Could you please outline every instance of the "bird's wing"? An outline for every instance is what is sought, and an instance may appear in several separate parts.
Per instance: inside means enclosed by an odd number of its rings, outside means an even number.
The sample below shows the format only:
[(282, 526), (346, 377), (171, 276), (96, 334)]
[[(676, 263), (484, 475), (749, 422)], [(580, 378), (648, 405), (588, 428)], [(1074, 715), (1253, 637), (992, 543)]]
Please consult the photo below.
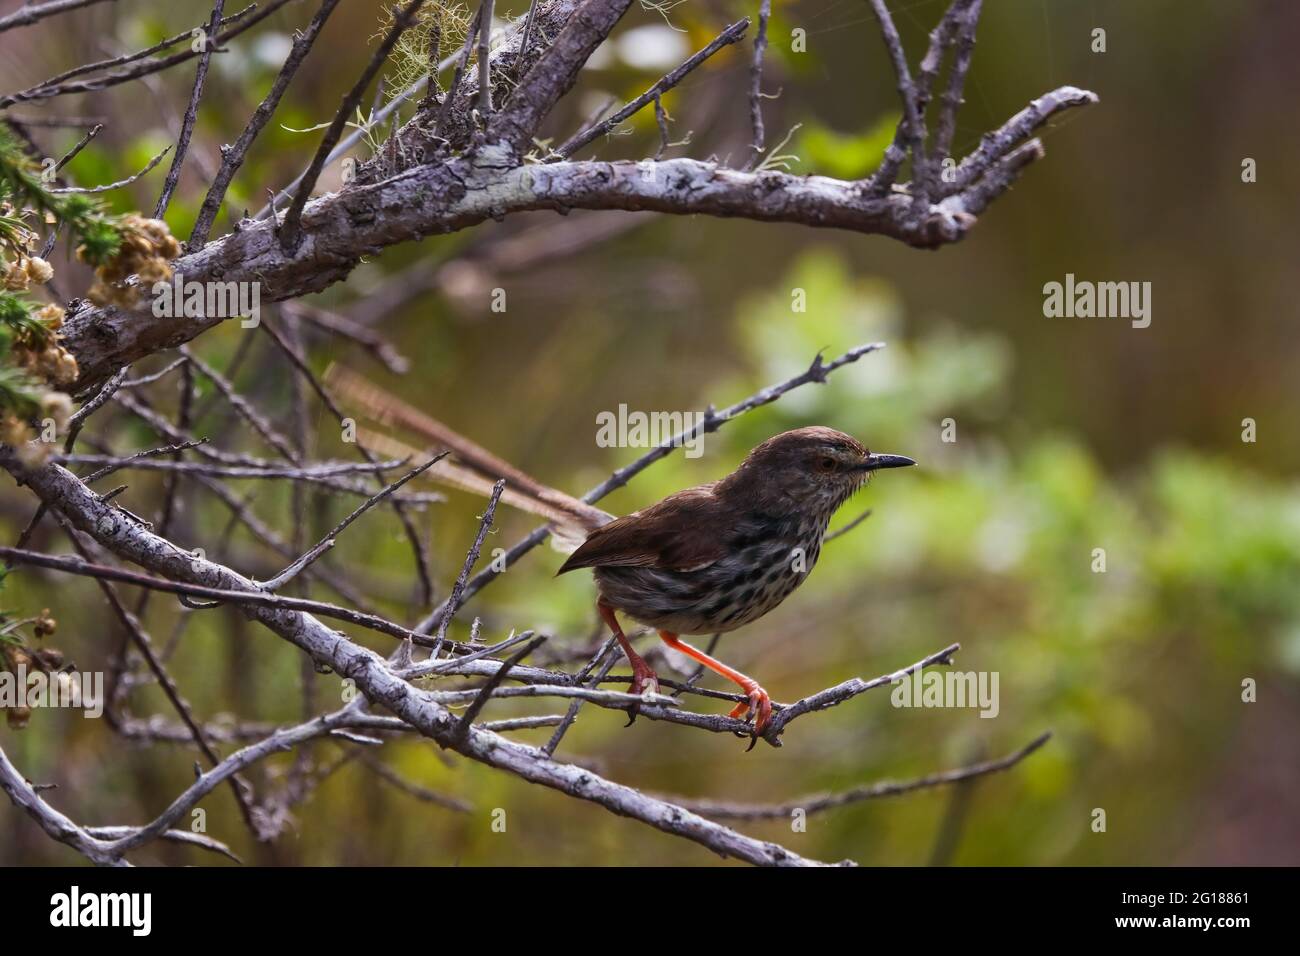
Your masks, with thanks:
[(723, 541), (701, 533), (704, 527), (720, 527), (715, 515), (719, 504), (711, 484), (689, 489), (670, 496), (650, 507), (610, 522), (592, 531), (584, 542), (568, 559), (557, 573), (561, 574), (579, 568), (603, 566), (647, 567), (678, 571), (698, 570), (716, 562), (724, 553)]

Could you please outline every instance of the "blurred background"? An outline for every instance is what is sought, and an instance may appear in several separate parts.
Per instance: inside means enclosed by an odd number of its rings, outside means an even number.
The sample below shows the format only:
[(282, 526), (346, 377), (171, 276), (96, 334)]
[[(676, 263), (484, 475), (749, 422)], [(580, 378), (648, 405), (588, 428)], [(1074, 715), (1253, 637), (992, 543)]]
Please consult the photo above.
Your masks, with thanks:
[[(732, 469), (753, 445), (781, 430), (819, 422), (922, 464), (882, 476), (843, 510), (833, 528), (872, 508), (871, 518), (828, 545), (811, 580), (774, 613), (722, 640), (717, 653), (787, 702), (855, 676), (882, 675), (957, 641), (957, 668), (1000, 673), (1000, 711), (894, 709), (885, 689), (792, 725), (780, 750), (643, 719), (625, 730), (620, 713), (587, 707), (557, 753), (644, 790), (703, 799), (773, 802), (1000, 757), (1050, 729), (1053, 740), (1011, 771), (969, 785), (862, 803), (810, 817), (802, 834), (782, 820), (740, 826), (814, 858), (877, 864), (1297, 864), (1300, 856), (1300, 505), (1295, 278), (1300, 127), (1294, 122), (1300, 6), (1280, 0), (1005, 0), (986, 4), (956, 141), (959, 156), (1033, 97), (1065, 83), (1096, 91), (1100, 105), (1068, 113), (1041, 134), (1048, 151), (960, 244), (925, 253), (886, 239), (782, 225), (616, 213), (525, 216), (385, 251), (310, 303), (367, 323), (411, 363), (400, 377), (348, 342), (301, 327), (314, 369), (339, 361), (390, 388), (546, 482), (579, 494), (644, 450), (597, 447), (596, 416), (604, 410), (694, 411), (723, 406), (862, 342), (884, 340), (889, 347), (706, 438), (702, 458), (668, 457), (601, 504), (620, 515)], [(208, 830), (257, 864), (716, 864), (707, 851), (408, 739), (387, 745), (382, 758), (404, 778), (467, 804), (459, 812), (415, 799), (326, 743), (312, 751), (319, 768), (336, 764), (273, 847), (253, 845), (225, 788), (207, 798)], [(899, 113), (877, 25), (863, 0), (777, 3), (770, 29), (767, 135), (793, 171), (859, 178), (874, 169)], [(38, 710), (24, 730), (0, 726), (5, 751), (64, 813), (91, 824), (140, 823), (157, 814), (193, 777), (190, 747), (123, 743), (103, 721)], [(229, 609), (193, 613), (158, 595), (145, 621), (159, 643), (177, 633), (168, 666), (200, 717), (296, 721), (303, 705), (297, 652)], [(349, 0), (338, 10), (229, 192), (227, 213), (254, 212), (307, 163), (338, 101), (371, 56), (385, 3)], [(145, 81), (10, 109), (7, 117), (81, 120), (26, 130), (57, 158), (96, 121), (107, 126), (64, 172), (82, 186), (130, 175), (176, 136), (194, 74), (188, 64)], [(563, 139), (605, 103), (630, 99), (756, 4), (696, 1), (632, 9), (546, 129)], [(206, 20), (205, 2), (120, 0), (0, 35), (0, 89), (15, 92), (77, 64), (147, 46)], [(189, 160), (166, 219), (186, 237), (225, 143), (235, 140), (316, 4), (292, 3), (216, 55)], [(594, 648), (599, 638), (589, 575), (553, 576), (562, 556), (537, 549), (461, 611), (454, 636), (480, 615), (487, 641), (532, 628), (560, 644)], [(676, 154), (742, 163), (748, 141), (748, 43), (726, 49), (665, 98)], [(122, 640), (93, 581), (19, 569), (4, 582), (3, 605), (17, 616), (53, 609), (59, 646), (84, 670), (102, 670)], [(420, 618), (408, 546), (390, 512), (373, 511), (328, 559), (403, 622)], [(1043, 317), (1043, 286), (1070, 273), (1082, 280), (1151, 282), (1153, 321)], [(171, 536), (251, 575), (276, 564), (210, 494), (189, 493)], [(485, 502), (452, 492), (417, 519), (431, 541), (440, 596), (455, 578)], [(292, 413), (291, 379), (267, 337), (252, 336), (235, 381), (277, 420)], [(79, 859), (7, 804), (0, 808), (0, 864), (71, 863)], [(659, 146), (651, 110), (578, 158), (642, 158)], [(945, 4), (938, 0), (890, 3), (914, 64)], [(90, 437), (115, 451), (156, 446), (157, 436), (119, 411), (104, 411)], [(267, 524), (291, 531), (290, 491), (267, 483), (235, 485)], [(256, 438), (217, 406), (193, 427), (229, 448), (257, 449)], [(225, 369), (247, 336), (230, 322), (196, 340), (197, 355)], [(0, 538), (11, 544), (34, 510), (33, 498), (4, 480)], [(158, 507), (162, 478), (137, 471), (118, 501), (145, 517)], [(108, 197), (115, 210), (153, 210), (162, 168)], [(334, 422), (311, 405), (317, 455), (345, 457)], [(59, 247), (56, 285), (66, 298), (83, 292), (90, 277)], [(536, 522), (502, 509), (488, 547), (507, 547)], [(322, 499), (304, 536), (312, 542), (356, 502)], [(156, 686), (134, 692), (131, 713), (172, 715)], [(140, 860), (207, 864), (214, 858), (160, 845)], [(554, 703), (494, 702), (493, 716), (555, 712)], [(158, 409), (175, 412), (175, 377), (145, 393)], [(63, 552), (68, 544), (48, 521), (31, 546)], [(289, 758), (251, 776), (258, 788), (283, 783)], [(337, 700), (337, 676), (311, 678), (322, 706)], [(164, 353), (132, 369), (143, 375), (175, 358)], [(653, 651), (662, 674), (690, 671)], [(490, 827), (494, 808), (508, 811), (506, 834)], [(807, 52), (790, 51), (794, 29), (806, 31)], [(1092, 831), (1094, 808), (1106, 810), (1107, 832)], [(1242, 182), (1244, 159), (1256, 160), (1257, 182)], [(1106, 52), (1092, 52), (1094, 28), (1106, 30)], [(806, 292), (807, 312), (791, 311), (794, 289)], [(1244, 680), (1257, 682), (1257, 702), (1242, 702)], [(550, 729), (515, 734), (540, 745)]]

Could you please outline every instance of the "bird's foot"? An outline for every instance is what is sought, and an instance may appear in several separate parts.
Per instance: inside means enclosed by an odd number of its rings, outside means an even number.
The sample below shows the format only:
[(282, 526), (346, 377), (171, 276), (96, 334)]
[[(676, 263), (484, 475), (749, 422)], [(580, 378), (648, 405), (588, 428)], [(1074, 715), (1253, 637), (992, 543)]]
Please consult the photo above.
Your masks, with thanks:
[(752, 683), (741, 686), (747, 695), (747, 700), (740, 703), (727, 715), (735, 719), (743, 717), (748, 722), (752, 719), (751, 743), (748, 749), (752, 749), (767, 728), (771, 721), (772, 707), (770, 696), (760, 685)]
[[(640, 665), (633, 661), (633, 677), (628, 693), (639, 697), (656, 696), (660, 693), (659, 683), (656, 673), (643, 661), (639, 661)], [(633, 704), (628, 709), (629, 720), (625, 727), (633, 724), (639, 712), (639, 704)]]

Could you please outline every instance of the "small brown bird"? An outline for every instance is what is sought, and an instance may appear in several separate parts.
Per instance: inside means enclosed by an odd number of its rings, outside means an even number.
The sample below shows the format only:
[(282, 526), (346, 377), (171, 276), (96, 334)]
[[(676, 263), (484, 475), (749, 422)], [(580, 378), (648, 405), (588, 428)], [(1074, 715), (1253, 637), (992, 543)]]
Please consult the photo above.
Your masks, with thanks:
[[(851, 436), (824, 426), (807, 427), (779, 434), (758, 445), (733, 473), (722, 479), (673, 494), (651, 506), (620, 519), (535, 481), (448, 428), (337, 366), (328, 379), (382, 422), (407, 427), (452, 452), (459, 463), (442, 462), (428, 473), (454, 485), (482, 492), (498, 477), (508, 481), (502, 500), (543, 516), (582, 542), (556, 573), (592, 567), (599, 594), (596, 608), (619, 642), (633, 669), (631, 693), (638, 695), (659, 690), (656, 674), (628, 641), (615, 615), (619, 611), (655, 629), (666, 644), (739, 685), (747, 697), (729, 715), (752, 719), (755, 740), (771, 721), (771, 698), (758, 682), (681, 640), (680, 636), (727, 632), (753, 622), (779, 605), (812, 572), (832, 514), (878, 470), (915, 465), (909, 457), (872, 453)], [(382, 436), (366, 436), (366, 443), (379, 450), (410, 452)]]

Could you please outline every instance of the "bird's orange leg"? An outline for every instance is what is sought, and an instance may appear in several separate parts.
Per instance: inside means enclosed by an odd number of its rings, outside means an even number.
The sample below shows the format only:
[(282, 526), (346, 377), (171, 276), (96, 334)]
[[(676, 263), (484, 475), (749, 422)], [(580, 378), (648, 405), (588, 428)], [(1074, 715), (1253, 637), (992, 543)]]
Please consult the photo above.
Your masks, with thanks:
[[(601, 599), (597, 603), (598, 613), (610, 627), (628, 659), (633, 671), (633, 679), (628, 693), (639, 696), (646, 693), (659, 694), (659, 685), (657, 675), (647, 663), (635, 650), (623, 632), (617, 620), (614, 607)], [(635, 719), (637, 711), (635, 705), (628, 710), (630, 725)]]
[(747, 696), (749, 701), (740, 703), (729, 714), (733, 719), (752, 712), (754, 716), (754, 737), (760, 736), (770, 721), (772, 710), (770, 696), (756, 681), (744, 674), (731, 668), (700, 650), (680, 640), (677, 635), (660, 630), (659, 635), (668, 646), (687, 655), (703, 665), (739, 685)]

